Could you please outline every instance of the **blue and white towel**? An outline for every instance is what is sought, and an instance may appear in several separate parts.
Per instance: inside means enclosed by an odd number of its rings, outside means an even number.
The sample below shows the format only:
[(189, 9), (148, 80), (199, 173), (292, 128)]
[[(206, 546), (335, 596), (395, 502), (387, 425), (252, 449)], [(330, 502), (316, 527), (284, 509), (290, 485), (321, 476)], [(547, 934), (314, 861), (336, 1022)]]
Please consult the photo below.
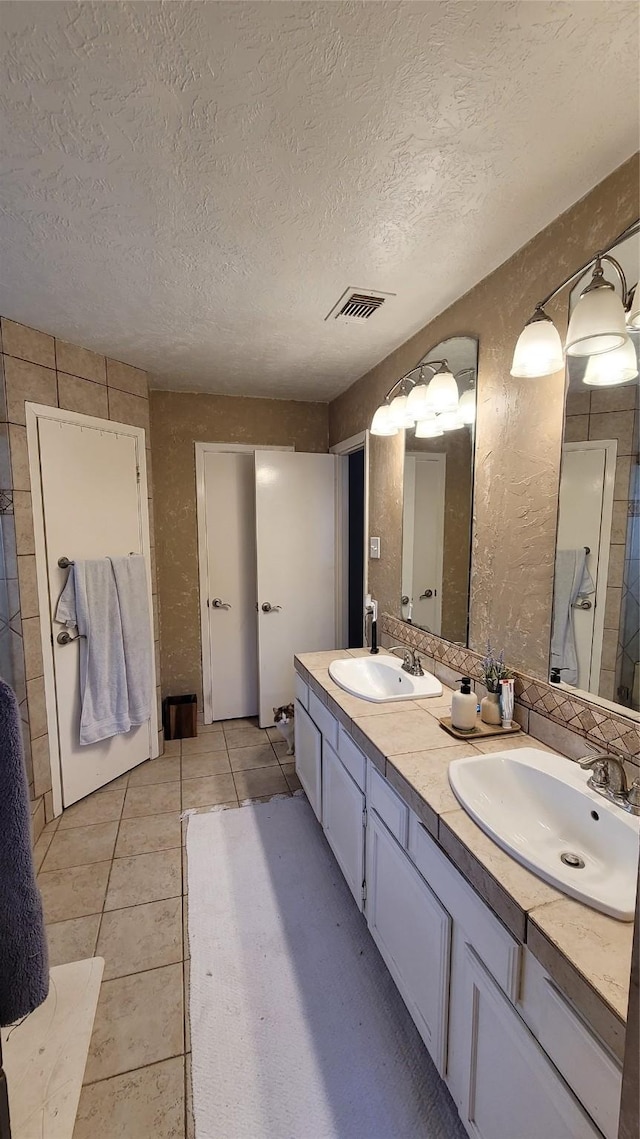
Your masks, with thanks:
[[(72, 565), (56, 611), (56, 620), (70, 628), (75, 628), (80, 638), (80, 671), (81, 713), (79, 735), (80, 745), (89, 745), (127, 731), (149, 719), (151, 710), (151, 638), (144, 558), (140, 555), (129, 558), (79, 560)], [(126, 572), (120, 563), (129, 561), (136, 563)]]

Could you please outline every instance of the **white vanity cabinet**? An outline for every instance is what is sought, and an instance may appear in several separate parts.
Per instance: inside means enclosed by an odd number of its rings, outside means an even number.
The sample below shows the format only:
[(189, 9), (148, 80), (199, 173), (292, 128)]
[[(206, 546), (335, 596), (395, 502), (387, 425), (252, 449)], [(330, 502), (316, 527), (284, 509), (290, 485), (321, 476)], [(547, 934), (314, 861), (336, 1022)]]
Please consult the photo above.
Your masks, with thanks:
[(296, 772), (316, 817), (321, 821), (322, 815), (322, 737), (320, 731), (300, 701), (295, 699), (295, 760)]
[(322, 773), (322, 824), (326, 836), (360, 911), (364, 908), (364, 889), (365, 796), (346, 769), (338, 755), (327, 742), (323, 740)]
[(439, 1072), (444, 1075), (447, 1043), (446, 1035), (449, 983), (449, 954), (451, 918), (373, 809), (367, 818), (366, 893), (366, 914), (369, 928)]
[(296, 771), (360, 910), (436, 1066), (447, 1083), (470, 1139), (616, 1139), (621, 1071), (608, 1052), (553, 985), (549, 977), (463, 877), (419, 819), (359, 748), (314, 691), (299, 678), (296, 689)]
[(476, 1139), (601, 1139), (601, 1133), (583, 1109), (516, 1011), (482, 964), (472, 948), (467, 944), (464, 969), (465, 1006), (467, 1011), (464, 1062), (467, 1078), (465, 1101), (458, 1108), (468, 1133)]

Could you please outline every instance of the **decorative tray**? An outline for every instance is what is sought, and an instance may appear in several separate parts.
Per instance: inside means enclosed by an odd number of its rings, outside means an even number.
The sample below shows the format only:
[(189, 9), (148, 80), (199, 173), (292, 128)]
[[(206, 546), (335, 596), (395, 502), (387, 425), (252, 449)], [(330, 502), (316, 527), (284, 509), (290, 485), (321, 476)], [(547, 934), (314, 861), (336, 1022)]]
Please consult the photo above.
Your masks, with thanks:
[(485, 723), (478, 717), (474, 728), (467, 731), (458, 729), (452, 726), (451, 716), (439, 718), (439, 722), (442, 728), (451, 735), (459, 739), (465, 740), (469, 740), (494, 737), (504, 735), (514, 734), (521, 731), (521, 727), (516, 721), (512, 721), (511, 727), (505, 728), (499, 725), (490, 725)]

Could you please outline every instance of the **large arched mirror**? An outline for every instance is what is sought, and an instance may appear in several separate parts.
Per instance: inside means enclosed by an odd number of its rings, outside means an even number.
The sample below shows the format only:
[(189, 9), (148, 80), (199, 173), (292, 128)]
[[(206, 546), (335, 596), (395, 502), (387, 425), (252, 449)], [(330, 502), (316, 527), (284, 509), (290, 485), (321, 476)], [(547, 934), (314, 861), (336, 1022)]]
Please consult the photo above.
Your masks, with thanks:
[(410, 376), (418, 396), (409, 393), (416, 407), (421, 404), (422, 416), (414, 425), (405, 429), (401, 613), (404, 620), (453, 642), (467, 645), (468, 627), (475, 423), (478, 340), (462, 336), (448, 339), (436, 345), (424, 356)]

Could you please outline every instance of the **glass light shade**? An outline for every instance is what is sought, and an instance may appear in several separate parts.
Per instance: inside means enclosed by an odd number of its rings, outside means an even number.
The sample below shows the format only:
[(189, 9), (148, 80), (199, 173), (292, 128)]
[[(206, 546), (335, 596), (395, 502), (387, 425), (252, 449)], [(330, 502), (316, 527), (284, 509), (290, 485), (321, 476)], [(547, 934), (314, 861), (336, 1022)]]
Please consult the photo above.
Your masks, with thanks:
[(465, 425), (463, 420), (460, 415), (458, 408), (441, 414), (437, 417), (437, 422), (444, 432), (460, 429)]
[(564, 361), (561, 338), (552, 321), (543, 314), (528, 323), (519, 336), (514, 353), (510, 374), (517, 378), (540, 378), (564, 369)]
[(636, 285), (630, 310), (627, 316), (627, 324), (630, 330), (640, 330), (640, 283)]
[(628, 336), (625, 343), (619, 348), (607, 353), (603, 353), (590, 357), (586, 369), (583, 381), (587, 386), (613, 386), (627, 382), (634, 379), (638, 376), (638, 367), (635, 346)]
[(415, 421), (407, 407), (407, 395), (398, 395), (392, 401), (390, 405), (390, 422), (398, 428), (412, 427)]
[(601, 285), (584, 291), (574, 308), (569, 324), (565, 349), (568, 355), (578, 357), (589, 356), (612, 351), (623, 346), (627, 336), (627, 332), (624, 308), (620, 298), (611, 286)]
[(462, 421), (466, 425), (470, 425), (474, 423), (476, 418), (476, 394), (475, 387), (464, 392), (460, 398), (458, 409), (458, 413)]
[(427, 385), (420, 383), (412, 389), (407, 398), (407, 412), (412, 415), (414, 422), (432, 418), (435, 414), (432, 404)]
[(396, 436), (398, 429), (392, 422), (390, 415), (390, 405), (384, 404), (378, 407), (373, 417), (370, 429), (370, 434), (378, 436)]
[(416, 424), (415, 435), (416, 438), (432, 438), (441, 437), (444, 433), (438, 419), (434, 418), (433, 420), (422, 420)]
[(457, 407), (459, 395), (458, 388), (455, 378), (451, 372), (444, 370), (435, 373), (428, 386), (428, 391), (431, 404), (435, 411), (439, 413), (450, 411)]

